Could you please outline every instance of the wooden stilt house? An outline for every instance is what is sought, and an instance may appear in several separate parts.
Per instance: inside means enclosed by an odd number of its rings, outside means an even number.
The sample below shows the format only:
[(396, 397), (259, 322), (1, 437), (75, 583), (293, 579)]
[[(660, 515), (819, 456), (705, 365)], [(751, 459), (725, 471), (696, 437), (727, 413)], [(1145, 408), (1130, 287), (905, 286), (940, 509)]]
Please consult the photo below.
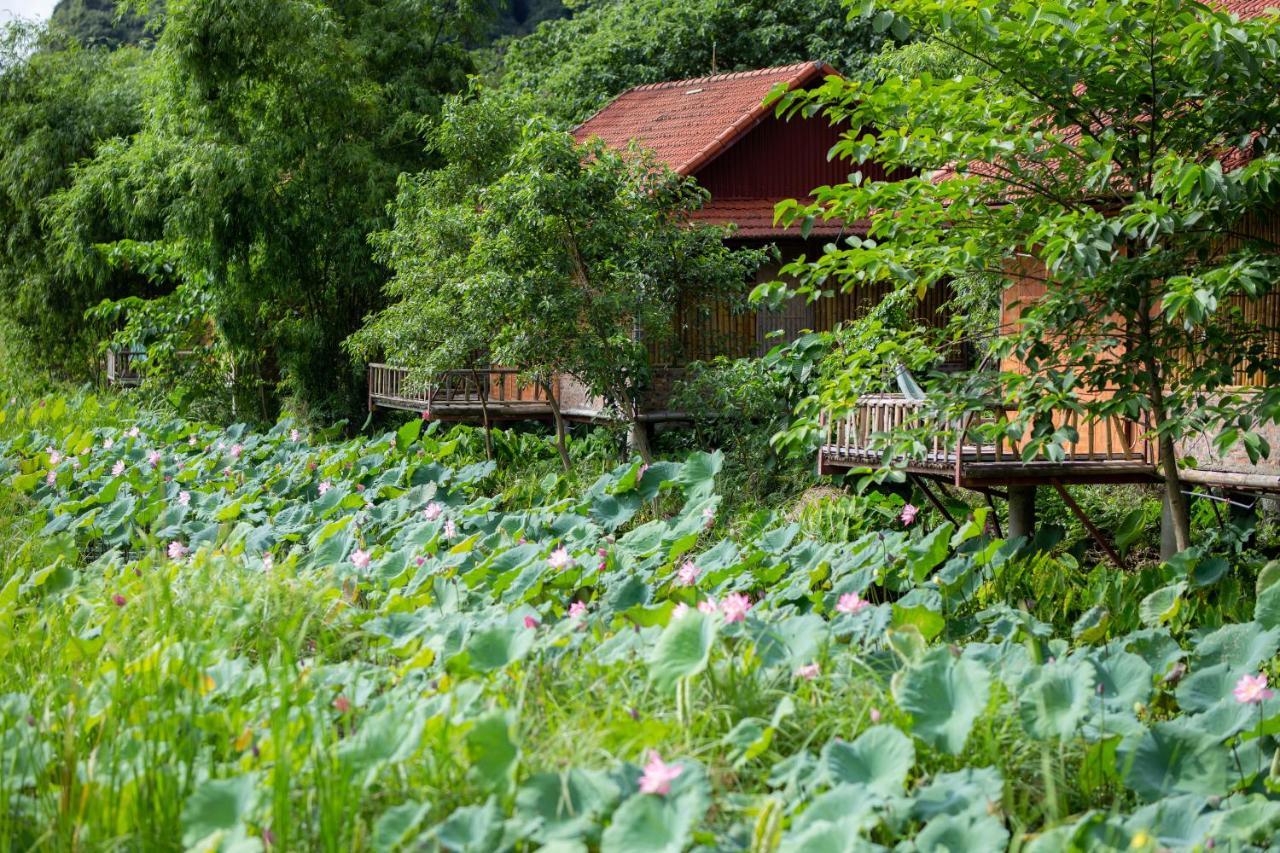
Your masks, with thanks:
[[(777, 85), (792, 89), (816, 85), (836, 70), (822, 62), (808, 63), (644, 85), (629, 89), (573, 131), (581, 142), (596, 136), (611, 147), (624, 148), (635, 140), (679, 175), (694, 177), (711, 197), (695, 218), (703, 222), (733, 226), (731, 241), (740, 245), (776, 245), (783, 263), (800, 255), (815, 256), (833, 239), (858, 233), (859, 223), (818, 222), (806, 237), (774, 225), (774, 207), (781, 199), (807, 198), (815, 188), (848, 180), (848, 165), (827, 155), (841, 131), (822, 118), (782, 120), (764, 100)], [(734, 311), (727, 303), (697, 302), (677, 306), (675, 343), (668, 352), (653, 353), (655, 381), (641, 417), (649, 422), (682, 418), (666, 404), (670, 388), (688, 362), (721, 356), (744, 357), (760, 354), (809, 330), (830, 330), (841, 321), (858, 316), (883, 295), (865, 290), (811, 303), (796, 298), (777, 311)], [(500, 417), (548, 416), (550, 407), (534, 390), (519, 387), (513, 375), (496, 373), (478, 378), (468, 373), (443, 378), (436, 392), (404, 394), (403, 372), (383, 365), (370, 366), (370, 405), (394, 408), (425, 408), (443, 417), (476, 417), (479, 393), (487, 393)], [(565, 414), (574, 419), (592, 419), (601, 415), (602, 401), (589, 399), (571, 377), (560, 377), (556, 387)], [(921, 323), (935, 324), (947, 295), (935, 292), (915, 308)], [(757, 282), (776, 280), (780, 264), (772, 264), (758, 272)], [(864, 165), (861, 169), (870, 179), (893, 178)]]
[[(1078, 438), (1065, 447), (1065, 457), (1024, 459), (1018, 446), (1004, 438), (993, 442), (981, 428), (983, 420), (1011, 413), (994, 405), (990, 411), (959, 422), (938, 426), (934, 445), (925, 454), (896, 460), (932, 498), (929, 480), (1007, 498), (1012, 535), (1030, 535), (1035, 524), (1035, 490), (1037, 486), (1053, 486), (1106, 550), (1107, 543), (1063, 488), (1068, 484), (1158, 483), (1159, 448), (1142, 424), (1120, 415), (1095, 420), (1064, 412), (1055, 422), (1075, 428)], [(883, 452), (875, 435), (918, 424), (926, 403), (894, 393), (862, 397), (849, 415), (826, 419), (826, 438), (818, 454), (819, 472), (832, 473), (882, 464)], [(1178, 469), (1186, 491), (1218, 490), (1280, 493), (1280, 460), (1273, 450), (1271, 458), (1252, 463), (1242, 445), (1223, 454), (1215, 451), (1209, 435), (1181, 441), (1176, 448), (1179, 460), (1195, 461)], [(1006, 267), (1000, 324), (1007, 330), (1017, 324), (1024, 307), (1046, 296), (1046, 283), (1041, 266)], [(1253, 334), (1264, 335), (1268, 352), (1280, 352), (1280, 295), (1272, 291), (1236, 304)], [(1242, 223), (1242, 234), (1280, 245), (1280, 210), (1268, 216), (1255, 216)], [(1259, 16), (1276, 5), (1269, 0), (1220, 0), (1214, 4), (1242, 17)], [(1235, 386), (1225, 390), (1234, 393), (1258, 388), (1261, 377), (1237, 370)], [(1258, 429), (1272, 448), (1280, 448), (1280, 428), (1273, 424)], [(1224, 168), (1240, 167), (1248, 154), (1238, 151), (1228, 155)], [(1019, 364), (1007, 360), (998, 366), (1003, 370), (1023, 370)]]

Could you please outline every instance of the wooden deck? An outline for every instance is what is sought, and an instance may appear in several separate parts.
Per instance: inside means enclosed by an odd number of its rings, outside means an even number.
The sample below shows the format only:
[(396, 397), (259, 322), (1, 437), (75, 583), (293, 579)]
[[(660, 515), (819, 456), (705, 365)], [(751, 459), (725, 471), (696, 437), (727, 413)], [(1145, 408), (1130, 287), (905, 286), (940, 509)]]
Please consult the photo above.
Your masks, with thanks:
[(432, 418), (447, 420), (482, 419), (486, 407), (491, 420), (520, 420), (550, 418), (553, 410), (545, 388), (536, 384), (519, 381), (518, 371), (510, 368), (495, 367), (477, 371), (457, 370), (444, 372), (429, 388), (416, 388), (409, 383), (408, 369), (377, 363), (368, 366), (369, 408), (429, 412)]
[[(429, 411), (432, 417), (447, 420), (478, 422), (483, 418), (482, 400), (486, 406), (493, 421), (551, 420), (554, 413), (545, 389), (539, 385), (519, 381), (519, 371), (513, 368), (491, 367), (475, 371), (448, 371), (427, 389), (415, 388), (408, 382), (408, 369), (379, 363), (368, 365), (368, 410), (385, 409), (421, 412)], [(603, 399), (591, 396), (582, 384), (572, 377), (557, 375), (551, 384), (563, 416), (568, 421), (587, 423), (607, 422), (618, 418)], [(690, 420), (688, 413), (670, 409), (671, 385), (684, 374), (680, 368), (659, 368), (654, 370), (653, 385), (642, 402), (638, 420), (645, 424), (683, 422)]]
[[(824, 421), (825, 437), (819, 452), (819, 473), (827, 474), (855, 468), (879, 466), (887, 461), (901, 465), (907, 472), (953, 483), (958, 486), (979, 489), (1002, 485), (1151, 482), (1157, 479), (1153, 449), (1140, 435), (1136, 424), (1117, 418), (1091, 420), (1073, 413), (1063, 415), (1061, 425), (1073, 427), (1079, 437), (1064, 448), (1063, 459), (1035, 458), (1024, 460), (1021, 449), (1006, 438), (991, 440), (982, 428), (1003, 412), (994, 407), (984, 415), (960, 422), (931, 425), (923, 421), (924, 403), (895, 393), (862, 397), (848, 416)], [(886, 458), (885, 435), (901, 429), (921, 429), (929, 438), (912, 454)]]
[(141, 365), (145, 360), (145, 353), (132, 352), (108, 348), (106, 352), (106, 380), (108, 385), (116, 387), (132, 387), (140, 385), (142, 380)]

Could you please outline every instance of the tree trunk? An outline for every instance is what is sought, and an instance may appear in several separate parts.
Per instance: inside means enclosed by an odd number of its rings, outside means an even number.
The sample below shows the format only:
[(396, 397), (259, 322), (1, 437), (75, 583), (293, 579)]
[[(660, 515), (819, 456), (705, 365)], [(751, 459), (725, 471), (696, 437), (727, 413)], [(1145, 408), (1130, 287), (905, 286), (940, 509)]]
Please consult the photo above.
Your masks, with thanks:
[(631, 452), (638, 454), (646, 464), (652, 463), (652, 454), (649, 437), (649, 427), (634, 415), (629, 424), (628, 437), (628, 444)]
[(473, 380), (476, 384), (478, 397), (481, 405), (486, 457), (489, 461), (493, 461), (492, 429), (487, 402), (488, 387), (487, 379), (482, 383), (479, 371), (473, 366), (471, 370)]
[(569, 472), (572, 468), (565, 440), (565, 423), (558, 400), (549, 381), (542, 381), (541, 384), (546, 392), (552, 411), (555, 425), (556, 439), (556, 445), (564, 471)]
[(1161, 459), (1161, 471), (1164, 481), (1165, 497), (1169, 510), (1175, 550), (1180, 552), (1190, 547), (1190, 523), (1188, 502), (1182, 489), (1177, 470), (1176, 452), (1172, 436), (1162, 435), (1159, 439), (1159, 444)]
[(1162, 375), (1156, 358), (1151, 323), (1151, 307), (1149, 297), (1144, 294), (1139, 301), (1138, 326), (1141, 357), (1145, 369), (1153, 421), (1152, 427), (1158, 432), (1158, 443), (1160, 459), (1160, 473), (1164, 482), (1165, 499), (1172, 528), (1174, 548), (1180, 552), (1190, 547), (1190, 523), (1188, 502), (1181, 488), (1173, 436), (1160, 430), (1167, 421)]

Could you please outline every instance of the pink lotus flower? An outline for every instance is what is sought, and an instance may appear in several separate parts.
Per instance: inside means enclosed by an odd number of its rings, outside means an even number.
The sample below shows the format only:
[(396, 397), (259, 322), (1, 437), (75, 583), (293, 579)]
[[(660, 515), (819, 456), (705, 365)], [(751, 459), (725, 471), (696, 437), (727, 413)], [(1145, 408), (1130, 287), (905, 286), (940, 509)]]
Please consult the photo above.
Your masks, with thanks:
[(731, 593), (725, 597), (721, 604), (721, 610), (724, 615), (726, 623), (742, 622), (752, 605), (749, 598), (741, 593)]
[(270, 552), (262, 554), (262, 562), (264, 570), (271, 571), (274, 567), (274, 558)]
[(848, 614), (856, 614), (870, 605), (870, 602), (862, 598), (856, 593), (847, 593), (841, 595), (836, 606), (836, 610), (841, 613)]
[(425, 556), (420, 555), (415, 558), (415, 564), (417, 567), (421, 567), (425, 564), (426, 560)]
[(587, 611), (587, 606), (585, 602), (579, 600), (574, 602), (570, 605), (568, 613), (570, 617), (577, 618), (585, 615)]
[(450, 518), (451, 519), (446, 519), (442, 529), (441, 534), (444, 539), (449, 540), (456, 536), (458, 531), (454, 520)]
[(649, 750), (648, 761), (644, 767), (642, 776), (639, 781), (639, 788), (642, 793), (661, 795), (667, 795), (670, 791), (672, 782), (682, 774), (683, 768), (678, 765), (669, 765), (664, 762), (657, 751)]
[(114, 440), (108, 437), (104, 439), (102, 445), (104, 450), (109, 450), (113, 448), (114, 444)]
[(570, 555), (566, 547), (562, 546), (553, 551), (547, 559), (548, 565), (552, 568), (558, 570), (562, 570), (572, 565), (574, 561)]
[(699, 570), (692, 560), (686, 560), (679, 569), (677, 573), (677, 578), (680, 584), (684, 586), (690, 586), (695, 583), (699, 573)]
[(423, 516), (426, 521), (435, 521), (443, 514), (443, 506), (437, 502), (433, 501), (428, 503), (423, 512)]
[(357, 549), (351, 554), (350, 561), (359, 570), (367, 569), (371, 561), (371, 555), (366, 551), (361, 549)]
[(193, 434), (188, 437), (187, 443), (189, 447), (194, 447), (197, 445), (197, 437)]
[(123, 460), (121, 460), (116, 462), (112, 469), (112, 476), (119, 476), (123, 474), (126, 466)]
[(153, 450), (148, 455), (147, 459), (151, 467), (155, 468), (159, 466), (162, 460), (162, 454), (158, 451)]
[(73, 458), (71, 463), (73, 470), (79, 470), (81, 467), (81, 461), (77, 458)]
[(423, 410), (421, 414), (421, 421), (428, 421), (431, 419), (431, 415), (429, 409), (427, 410)]
[(671, 619), (678, 619), (688, 614), (691, 610), (688, 604), (679, 601), (673, 609), (671, 615)]
[(351, 703), (345, 696), (340, 695), (334, 700), (333, 704), (334, 708), (340, 713), (345, 714), (349, 712), (351, 708)]
[(358, 483), (355, 488), (357, 493), (363, 493), (366, 489), (366, 485)]
[(56, 485), (56, 474), (53, 470), (49, 470), (47, 474), (45, 479), (46, 485), (51, 487)]
[(702, 515), (705, 529), (711, 529), (714, 525), (716, 520), (716, 516), (714, 508), (709, 506), (703, 510)]
[(123, 607), (127, 602), (124, 596), (119, 594), (115, 594), (112, 599), (113, 603), (118, 607)]
[(230, 456), (234, 459), (238, 460), (241, 456), (243, 451), (243, 445), (236, 443), (230, 449)]
[(909, 503), (904, 506), (900, 515), (900, 519), (904, 525), (911, 526), (915, 520), (919, 512), (919, 508)]
[(135, 425), (130, 428), (127, 433), (128, 437), (135, 438), (139, 437), (140, 433), (139, 427)]
[(301, 439), (300, 432), (296, 428), (290, 430), (289, 436), (291, 441), (295, 443), (299, 443)]
[(173, 560), (177, 560), (181, 559), (189, 553), (189, 549), (182, 542), (175, 540), (168, 545), (167, 552), (169, 559)]
[(323, 480), (318, 486), (318, 494), (322, 496), (328, 492), (333, 486), (331, 482), (327, 480)]
[(191, 497), (190, 492), (185, 490), (179, 492), (177, 499), (178, 505), (185, 507), (189, 506)]
[(812, 680), (820, 674), (820, 665), (815, 662), (799, 667), (795, 672), (796, 677), (806, 680)]
[(1250, 675), (1245, 674), (1240, 678), (1233, 690), (1233, 695), (1237, 702), (1244, 704), (1258, 704), (1272, 698), (1275, 692), (1268, 688), (1268, 680), (1266, 674)]
[(526, 615), (523, 620), (524, 627), (527, 629), (536, 629), (539, 625), (538, 619), (530, 615)]
[(697, 603), (697, 609), (704, 614), (715, 614), (718, 610), (718, 605), (715, 599), (711, 597), (709, 597)]
[(45, 449), (49, 457), (50, 464), (55, 466), (61, 462), (63, 458), (61, 452), (50, 446)]
[(874, 707), (869, 710), (869, 717), (872, 723), (879, 723), (882, 717), (880, 710)]

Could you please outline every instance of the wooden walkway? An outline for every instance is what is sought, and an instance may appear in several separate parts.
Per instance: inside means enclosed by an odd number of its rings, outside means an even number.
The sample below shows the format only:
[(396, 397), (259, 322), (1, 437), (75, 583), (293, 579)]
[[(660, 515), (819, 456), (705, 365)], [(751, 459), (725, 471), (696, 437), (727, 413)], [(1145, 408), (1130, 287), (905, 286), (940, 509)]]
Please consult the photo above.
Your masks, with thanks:
[[(907, 472), (979, 490), (998, 485), (1153, 482), (1157, 477), (1152, 446), (1138, 435), (1137, 425), (1119, 418), (1091, 421), (1073, 413), (1063, 415), (1061, 426), (1072, 426), (1078, 438), (1065, 446), (1062, 458), (1023, 458), (1021, 449), (1005, 438), (991, 441), (983, 427), (992, 423), (996, 416), (1010, 413), (994, 407), (984, 415), (959, 422), (931, 426), (923, 420), (924, 402), (893, 393), (862, 397), (848, 416), (824, 420), (825, 438), (819, 452), (819, 472), (825, 474), (862, 467), (876, 467), (887, 461), (901, 465)], [(886, 454), (885, 436), (892, 431), (913, 429), (926, 436), (912, 453)]]

